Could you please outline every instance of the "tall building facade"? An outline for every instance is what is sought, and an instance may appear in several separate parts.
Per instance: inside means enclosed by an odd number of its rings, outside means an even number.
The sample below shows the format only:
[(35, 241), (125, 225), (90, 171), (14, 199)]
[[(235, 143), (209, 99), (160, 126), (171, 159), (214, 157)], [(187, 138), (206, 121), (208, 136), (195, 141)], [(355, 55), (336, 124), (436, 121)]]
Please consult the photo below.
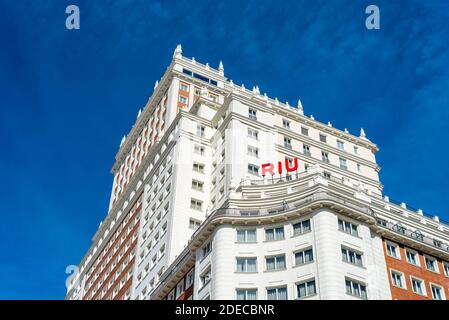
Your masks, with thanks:
[(250, 90), (225, 77), (223, 63), (216, 69), (183, 56), (179, 45), (166, 72), (156, 84), (152, 95), (127, 136), (122, 139), (112, 171), (114, 178), (108, 214), (94, 236), (92, 244), (70, 281), (66, 299), (376, 299), (446, 299), (449, 295), (449, 224), (383, 195), (376, 158), (377, 146), (367, 138), (362, 128), (358, 137), (305, 115), (300, 101), (294, 107), (261, 93), (257, 86)]

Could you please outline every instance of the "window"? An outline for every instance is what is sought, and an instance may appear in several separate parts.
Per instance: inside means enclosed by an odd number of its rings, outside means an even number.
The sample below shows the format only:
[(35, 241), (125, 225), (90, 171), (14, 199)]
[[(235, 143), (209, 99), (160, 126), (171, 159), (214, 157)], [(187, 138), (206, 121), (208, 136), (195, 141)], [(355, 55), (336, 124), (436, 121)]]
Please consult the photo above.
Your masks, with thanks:
[(301, 134), (306, 136), (310, 135), (308, 133), (309, 129), (304, 127), (301, 127)]
[(247, 150), (248, 155), (253, 156), (258, 158), (259, 156), (259, 151), (257, 147), (255, 147), (248, 145)]
[(200, 181), (196, 180), (192, 180), (192, 189), (199, 191), (203, 191), (203, 187), (204, 183)]
[(253, 175), (259, 175), (259, 167), (256, 165), (252, 164), (248, 164), (248, 173), (252, 174)]
[(352, 235), (357, 236), (358, 236), (358, 225), (357, 225), (341, 219), (338, 219), (338, 226), (339, 230)]
[(270, 300), (287, 300), (287, 287), (278, 287), (276, 288), (268, 288), (267, 291), (267, 299)]
[(288, 149), (292, 149), (291, 140), (290, 138), (284, 137), (284, 147)]
[(201, 225), (201, 221), (191, 218), (189, 220), (189, 228), (193, 230), (199, 229), (197, 228)]
[(346, 170), (348, 169), (347, 164), (347, 160), (343, 158), (339, 158), (340, 166), (340, 168)]
[(254, 129), (250, 128), (248, 128), (248, 137), (253, 139), (258, 140), (258, 131)]
[(444, 300), (444, 294), (441, 286), (435, 285), (436, 284), (431, 284), (432, 298), (435, 300)]
[(205, 127), (201, 125), (197, 125), (197, 135), (201, 137), (204, 137), (205, 133)]
[(304, 155), (311, 156), (310, 147), (310, 146), (304, 144), (303, 147), (303, 151)]
[(367, 285), (348, 279), (345, 280), (346, 289), (346, 293), (349, 295), (355, 296), (363, 299), (367, 299), (367, 295), (366, 286)]
[(283, 127), (286, 129), (290, 129), (290, 121), (283, 119)]
[(237, 230), (237, 242), (244, 243), (253, 243), (257, 242), (256, 231), (256, 229), (239, 229), (241, 230)]
[(406, 249), (406, 254), (407, 262), (414, 265), (419, 266), (419, 260), (418, 255), (416, 251), (410, 249)]
[(282, 270), (286, 268), (285, 257), (284, 253), (283, 255), (280, 255), (266, 258), (266, 270), (269, 271)]
[(404, 274), (396, 271), (394, 271), (392, 269), (391, 274), (392, 282), (394, 286), (401, 288), (405, 288), (405, 283), (403, 275)]
[(204, 146), (196, 145), (194, 147), (194, 151), (196, 154), (200, 154), (200, 155), (204, 156), (205, 149)]
[(236, 272), (246, 273), (257, 272), (257, 259), (255, 258), (236, 258)]
[(258, 121), (257, 120), (257, 111), (255, 109), (249, 108), (249, 112), (248, 115), (250, 119)]
[(342, 255), (342, 260), (345, 262), (356, 265), (361, 267), (363, 266), (362, 255), (363, 254), (354, 251), (347, 248), (342, 247), (341, 251)]
[(387, 255), (394, 258), (400, 259), (400, 256), (399, 249), (398, 245), (394, 244), (390, 242), (388, 242), (386, 243)]
[(322, 160), (323, 162), (327, 163), (331, 162), (329, 160), (329, 154), (326, 152), (323, 151), (321, 152), (322, 156)]
[(354, 154), (358, 155), (358, 147), (356, 146), (354, 146)]
[(191, 271), (187, 274), (186, 281), (186, 289), (188, 288), (193, 284), (194, 280), (194, 272), (193, 270)]
[(187, 98), (183, 96), (179, 96), (179, 101), (183, 104), (187, 104), (188, 102), (188, 98)]
[(297, 291), (297, 295), (298, 299), (300, 299), (315, 295), (316, 293), (316, 284), (314, 279), (308, 281), (299, 283), (296, 285)]
[(184, 291), (184, 284), (182, 280), (176, 287), (176, 298), (178, 298)]
[(435, 258), (429, 256), (425, 256), (426, 268), (431, 271), (439, 273), (437, 262)]
[(265, 240), (268, 241), (280, 240), (284, 239), (284, 226), (280, 227), (265, 229)]
[(295, 260), (295, 266), (303, 265), (314, 261), (313, 253), (313, 249), (311, 248), (297, 252), (294, 254)]
[(337, 140), (337, 148), (341, 150), (344, 150), (344, 142), (340, 140)]
[(204, 246), (202, 247), (201, 252), (201, 257), (203, 258), (205, 257), (211, 252), (212, 248), (212, 244), (213, 243), (209, 242)]
[(325, 172), (324, 170), (323, 175), (326, 179), (331, 179), (331, 173), (326, 171)]
[(202, 209), (202, 201), (194, 199), (191, 199), (191, 201), (190, 208), (201, 211)]
[(180, 90), (184, 91), (185, 92), (189, 92), (189, 86), (187, 84), (181, 83), (180, 86)]
[(423, 281), (413, 277), (411, 279), (412, 288), (414, 293), (421, 295), (425, 295), (425, 289)]
[(449, 263), (445, 262), (443, 262), (443, 266), (445, 275), (447, 277), (449, 277)]
[(257, 298), (257, 290), (255, 289), (237, 289), (236, 292), (236, 299), (239, 300), (256, 300)]
[(211, 278), (211, 269), (209, 269), (202, 273), (200, 277), (200, 282), (201, 288), (202, 288), (208, 284), (210, 282)]
[(320, 141), (324, 143), (328, 142), (327, 141), (327, 136), (322, 134), (320, 134), (319, 137)]
[(357, 171), (360, 172), (361, 172), (361, 165), (359, 164), (357, 164)]
[(302, 234), (307, 232), (311, 230), (311, 227), (310, 220), (308, 219), (294, 224), (293, 225), (293, 234), (294, 236)]

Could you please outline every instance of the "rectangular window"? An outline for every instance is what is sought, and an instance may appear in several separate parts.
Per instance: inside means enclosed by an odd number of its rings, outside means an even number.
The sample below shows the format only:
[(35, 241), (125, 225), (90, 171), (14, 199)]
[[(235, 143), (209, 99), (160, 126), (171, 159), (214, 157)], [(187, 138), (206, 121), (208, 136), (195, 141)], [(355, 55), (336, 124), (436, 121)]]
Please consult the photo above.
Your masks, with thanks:
[(391, 276), (393, 285), (400, 288), (405, 288), (405, 283), (403, 274), (399, 272), (395, 271), (391, 271)]
[(399, 253), (399, 249), (398, 245), (388, 242), (386, 243), (387, 255), (394, 258), (400, 258)]
[(204, 164), (197, 163), (193, 163), (193, 171), (200, 173), (204, 173)]
[(188, 102), (188, 98), (187, 98), (183, 96), (179, 96), (179, 101), (183, 104), (187, 104)]
[(258, 140), (258, 131), (254, 129), (250, 128), (248, 128), (248, 137), (253, 139)]
[(199, 191), (203, 191), (203, 187), (204, 183), (200, 181), (194, 180), (192, 180), (192, 189)]
[(283, 255), (280, 255), (266, 258), (266, 270), (269, 271), (282, 270), (286, 268), (285, 257), (284, 253)]
[(187, 84), (181, 83), (180, 86), (180, 90), (184, 91), (185, 92), (189, 92), (189, 86)]
[(307, 136), (309, 135), (309, 129), (304, 127), (301, 127), (301, 134)]
[(208, 270), (201, 274), (200, 277), (200, 282), (201, 288), (202, 288), (208, 284), (210, 282), (211, 278), (211, 271), (209, 268)]
[(367, 295), (366, 286), (365, 284), (348, 279), (345, 280), (346, 289), (346, 293), (349, 295), (355, 296), (363, 299), (367, 299)]
[(257, 242), (256, 231), (256, 229), (239, 229), (241, 230), (237, 230), (237, 242), (242, 243), (253, 243)]
[(212, 244), (213, 243), (209, 242), (204, 246), (202, 247), (201, 252), (201, 257), (203, 258), (205, 257), (211, 252), (212, 248)]
[(298, 299), (300, 299), (315, 295), (316, 293), (316, 284), (314, 279), (305, 282), (299, 283), (296, 285), (297, 291), (297, 295)]
[(337, 148), (341, 150), (344, 150), (344, 142), (340, 140), (337, 140)]
[(304, 155), (309, 156), (311, 156), (310, 147), (310, 146), (303, 144), (303, 151)]
[(352, 235), (357, 236), (358, 236), (358, 225), (357, 225), (341, 219), (338, 219), (338, 226), (339, 230)]
[(197, 228), (201, 225), (201, 221), (191, 218), (189, 220), (189, 228), (193, 230), (199, 229)]
[(236, 258), (236, 272), (246, 273), (250, 273), (257, 272), (257, 259), (255, 258)]
[(196, 145), (194, 147), (194, 151), (196, 154), (200, 154), (200, 155), (204, 156), (205, 149), (204, 146)]
[(256, 147), (248, 145), (247, 147), (247, 151), (248, 155), (259, 158), (259, 149)]
[(295, 266), (298, 266), (306, 264), (314, 261), (313, 250), (314, 249), (311, 248), (297, 252), (294, 254), (295, 260)]
[(431, 284), (432, 298), (435, 300), (444, 300), (444, 295), (443, 290), (441, 286), (436, 286), (438, 285)]
[(283, 128), (288, 129), (290, 129), (290, 121), (283, 119)]
[(191, 201), (190, 208), (201, 211), (202, 209), (202, 201), (195, 199), (192, 198)]
[(270, 300), (286, 300), (288, 299), (287, 294), (287, 287), (278, 287), (276, 288), (268, 288), (267, 291), (267, 299)]
[(252, 174), (253, 175), (257, 175), (258, 177), (259, 173), (259, 167), (256, 165), (252, 164), (248, 164), (248, 173)]
[(406, 249), (406, 254), (407, 262), (414, 265), (419, 266), (419, 260), (418, 255), (416, 251), (410, 249)]
[(435, 258), (429, 256), (425, 256), (426, 268), (431, 271), (439, 273), (437, 262)]
[(322, 156), (322, 160), (323, 162), (327, 163), (331, 162), (329, 160), (329, 154), (326, 152), (323, 151), (321, 152)]
[(236, 292), (236, 299), (239, 300), (256, 300), (257, 298), (257, 290), (255, 289), (237, 289)]
[(310, 220), (308, 219), (294, 224), (292, 225), (293, 229), (293, 234), (294, 236), (302, 234), (307, 232), (311, 230), (311, 227)]
[(319, 137), (320, 141), (324, 143), (328, 142), (327, 141), (327, 136), (322, 134), (320, 134)]
[(266, 241), (283, 240), (284, 238), (284, 226), (280, 227), (265, 229), (265, 239)]
[(291, 139), (286, 137), (284, 137), (284, 147), (288, 149), (292, 149)]
[(204, 137), (205, 133), (205, 126), (199, 125), (197, 125), (197, 135), (201, 137)]
[(443, 266), (445, 275), (447, 277), (449, 277), (449, 263), (447, 262), (443, 262)]
[(342, 247), (341, 250), (342, 256), (342, 260), (345, 262), (362, 267), (363, 267), (363, 265), (362, 254), (355, 251), (351, 250), (347, 248)]
[(340, 166), (340, 168), (346, 170), (348, 169), (347, 164), (347, 160), (343, 158), (339, 158)]
[(248, 115), (250, 119), (257, 121), (257, 111), (255, 109), (249, 108), (249, 112)]
[(424, 285), (423, 281), (412, 277), (411, 280), (413, 292), (420, 295), (425, 295), (424, 286)]
[(354, 146), (354, 154), (358, 155), (358, 147), (356, 146)]
[(357, 171), (360, 172), (361, 172), (361, 165), (359, 164), (357, 164)]

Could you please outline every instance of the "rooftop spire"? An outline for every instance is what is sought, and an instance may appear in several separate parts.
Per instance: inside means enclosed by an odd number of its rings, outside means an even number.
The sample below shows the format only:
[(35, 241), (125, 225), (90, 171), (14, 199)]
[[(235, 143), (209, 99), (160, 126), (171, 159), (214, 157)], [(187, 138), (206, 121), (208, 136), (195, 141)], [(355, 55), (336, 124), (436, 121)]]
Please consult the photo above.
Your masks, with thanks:
[(368, 141), (370, 140), (366, 138), (366, 134), (363, 128), (361, 128), (360, 133), (360, 138), (364, 140), (368, 140)]
[(159, 83), (159, 82), (157, 79), (154, 86), (154, 91), (156, 89)]
[(182, 48), (181, 44), (178, 44), (175, 49), (173, 56), (173, 58), (178, 58), (182, 57)]
[(220, 75), (224, 75), (224, 68), (223, 63), (220, 59), (218, 70), (220, 74)]

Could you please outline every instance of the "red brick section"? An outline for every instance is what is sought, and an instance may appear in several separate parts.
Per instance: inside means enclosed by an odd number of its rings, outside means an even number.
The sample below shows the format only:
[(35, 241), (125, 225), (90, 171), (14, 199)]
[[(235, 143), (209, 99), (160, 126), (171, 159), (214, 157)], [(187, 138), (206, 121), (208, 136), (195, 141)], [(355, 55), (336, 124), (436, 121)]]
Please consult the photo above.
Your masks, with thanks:
[[(443, 287), (445, 297), (449, 300), (449, 278), (445, 276), (443, 263), (441, 259), (437, 259), (439, 274), (426, 269), (425, 258), (422, 252), (418, 252), (419, 261), (420, 267), (407, 262), (405, 247), (399, 243), (394, 241), (390, 241), (399, 245), (400, 255), (400, 260), (387, 255), (385, 238), (383, 240), (383, 246), (390, 286), (393, 301), (394, 300), (431, 300), (432, 298), (431, 283)], [(403, 273), (406, 284), (406, 290), (395, 286), (392, 283), (391, 270), (395, 270)], [(413, 289), (411, 281), (411, 275), (423, 281), (425, 286), (426, 296), (422, 296), (413, 292)]]
[[(85, 285), (87, 290), (82, 298), (86, 300), (105, 299), (116, 299), (114, 300), (124, 299), (127, 290), (131, 287), (132, 281), (132, 276), (127, 279), (114, 297), (114, 291), (120, 284), (127, 275), (128, 271), (132, 269), (135, 259), (131, 256), (137, 245), (137, 234), (140, 222), (139, 215), (142, 207), (140, 195), (127, 215), (128, 219), (126, 224), (122, 224), (110, 238), (108, 243), (97, 257), (95, 261), (92, 265), (87, 274), (87, 279)], [(122, 267), (126, 260), (128, 260), (127, 266), (116, 276), (117, 270)], [(111, 286), (108, 289), (109, 282), (114, 276), (115, 278)], [(102, 297), (102, 291), (107, 288), (106, 294)], [(117, 250), (114, 254), (115, 245), (119, 245)], [(130, 227), (132, 228), (126, 236), (127, 231)], [(107, 263), (107, 259), (111, 255), (111, 259)], [(103, 264), (105, 266), (103, 270), (100, 269)], [(126, 237), (122, 243), (120, 244), (123, 237)], [(112, 267), (114, 260), (116, 265)], [(109, 276), (105, 275), (109, 270)], [(98, 278), (94, 277), (98, 272)], [(104, 281), (99, 285), (101, 279)], [(124, 254), (119, 258), (120, 253)], [(93, 292), (96, 287), (95, 295)], [(125, 248), (128, 244), (128, 249)]]
[[(177, 104), (178, 108), (178, 110), (181, 109), (185, 109), (188, 107), (189, 101), (189, 92), (190, 94), (191, 87), (189, 84), (184, 82), (180, 82), (178, 91), (178, 95), (179, 95)], [(187, 99), (187, 104), (183, 104), (180, 100), (179, 96), (181, 96)], [(181, 84), (186, 85), (188, 88), (188, 92), (181, 90)]]

